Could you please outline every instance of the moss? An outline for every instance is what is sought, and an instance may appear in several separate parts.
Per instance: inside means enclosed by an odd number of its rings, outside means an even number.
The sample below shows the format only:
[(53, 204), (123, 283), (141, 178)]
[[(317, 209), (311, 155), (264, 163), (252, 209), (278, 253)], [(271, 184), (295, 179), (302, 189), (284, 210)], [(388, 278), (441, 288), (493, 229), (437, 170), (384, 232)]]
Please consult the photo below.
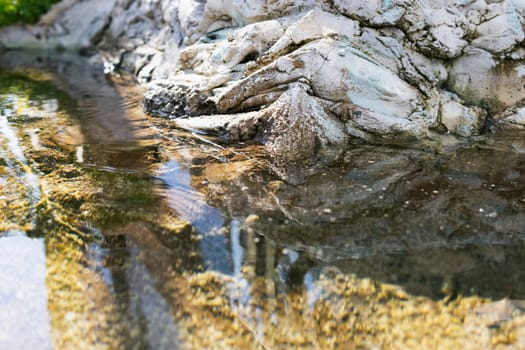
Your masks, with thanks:
[(49, 10), (50, 7), (60, 0), (0, 0), (0, 26), (8, 25), (19, 22), (24, 23), (33, 23), (37, 22), (41, 15)]

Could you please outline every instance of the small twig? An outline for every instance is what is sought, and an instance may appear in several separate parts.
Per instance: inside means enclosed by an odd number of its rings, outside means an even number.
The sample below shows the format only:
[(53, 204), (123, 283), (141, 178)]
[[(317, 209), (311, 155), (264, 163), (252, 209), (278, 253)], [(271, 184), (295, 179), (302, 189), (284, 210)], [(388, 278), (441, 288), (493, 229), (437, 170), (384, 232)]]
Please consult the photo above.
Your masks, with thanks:
[(258, 339), (257, 332), (254, 328), (245, 321), (242, 317), (238, 316), (237, 318), (243, 326), (253, 334), (256, 342), (262, 346), (264, 350), (273, 350), (273, 348), (266, 344), (262, 340)]
[(303, 223), (297, 219), (292, 216), (286, 208), (281, 204), (279, 198), (272, 192), (267, 193), (272, 197), (273, 197), (277, 206), (285, 216), (288, 219), (301, 225), (303, 225)]

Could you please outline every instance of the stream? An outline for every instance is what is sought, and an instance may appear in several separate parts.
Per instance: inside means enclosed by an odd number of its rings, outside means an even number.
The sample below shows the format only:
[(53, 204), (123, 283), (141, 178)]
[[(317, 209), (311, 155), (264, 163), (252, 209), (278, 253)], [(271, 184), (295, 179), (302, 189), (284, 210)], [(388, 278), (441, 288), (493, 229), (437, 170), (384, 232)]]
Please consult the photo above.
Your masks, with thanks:
[(481, 136), (468, 143), (452, 142), (440, 151), (359, 145), (345, 152), (338, 164), (320, 169), (305, 169), (300, 184), (284, 181), (262, 146), (248, 143), (225, 145), (215, 136), (175, 128), (171, 120), (148, 117), (141, 111), (141, 91), (127, 76), (109, 75), (88, 59), (65, 53), (11, 52), (0, 55), (0, 349), (435, 349), (525, 348), (525, 340), (525, 182), (525, 133), (516, 132)]

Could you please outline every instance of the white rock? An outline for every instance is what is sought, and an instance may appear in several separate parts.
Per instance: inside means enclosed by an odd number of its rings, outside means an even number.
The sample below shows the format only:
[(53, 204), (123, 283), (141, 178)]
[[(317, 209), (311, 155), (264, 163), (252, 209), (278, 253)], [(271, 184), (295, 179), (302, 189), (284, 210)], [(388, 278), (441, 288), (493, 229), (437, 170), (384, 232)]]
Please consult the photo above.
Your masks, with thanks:
[(301, 83), (296, 83), (273, 104), (262, 112), (269, 126), (264, 135), (268, 148), (274, 155), (278, 161), (291, 162), (305, 160), (317, 154), (320, 150), (339, 145), (344, 145), (347, 141), (348, 136), (344, 133), (344, 127), (341, 121), (327, 114), (319, 103), (307, 93), (308, 87)]
[(405, 7), (410, 5), (410, 1), (402, 0), (387, 1), (377, 0), (368, 1), (364, 2), (360, 1), (355, 1), (335, 0), (333, 3), (338, 11), (350, 17), (365, 21), (376, 26), (380, 25), (384, 26), (397, 24), (405, 12)]
[(189, 118), (176, 119), (176, 125), (183, 129), (192, 130), (198, 130), (217, 134), (218, 133), (225, 137), (226, 140), (238, 141), (241, 140), (247, 140), (253, 138), (257, 135), (259, 120), (261, 118), (261, 114), (257, 112), (250, 112), (246, 113), (241, 113), (230, 115), (226, 114), (218, 115), (212, 115)]
[[(217, 103), (219, 110), (228, 110), (236, 108), (246, 99), (265, 92), (273, 87), (303, 78), (309, 81), (316, 96), (338, 103), (346, 102), (364, 109), (374, 111), (399, 118), (407, 118), (414, 110), (420, 99), (418, 91), (376, 61), (355, 49), (351, 45), (331, 39), (323, 39), (307, 45), (287, 56), (288, 66), (295, 68), (282, 71), (283, 61), (280, 59), (261, 70), (238, 82), (217, 97)], [(339, 54), (342, 49), (347, 53), (344, 57)]]
[(480, 36), (471, 43), (477, 47), (482, 48), (495, 54), (511, 51), (516, 45), (525, 39), (525, 35), (521, 21), (514, 1), (507, 0), (502, 3), (491, 7), (489, 13), (485, 16), (489, 19), (482, 23), (476, 28)]
[(183, 69), (192, 69), (197, 73), (210, 76), (222, 72), (229, 70), (241, 62), (250, 55), (260, 56), (284, 35), (284, 29), (278, 21), (270, 20), (249, 25), (234, 31), (229, 30), (214, 34), (216, 42), (204, 43), (197, 43), (181, 51), (180, 58), (180, 62)]
[(483, 106), (491, 112), (496, 113), (514, 106), (518, 103), (523, 100), (525, 92), (523, 75), (519, 73), (525, 71), (525, 64), (521, 61), (511, 61), (498, 63), (489, 52), (478, 49), (470, 49), (463, 55), (454, 61), (449, 72), (449, 78), (448, 85), (464, 100), (473, 105)]
[(460, 136), (467, 137), (477, 133), (482, 123), (482, 113), (478, 110), (464, 106), (458, 99), (457, 97), (449, 93), (445, 93), (441, 95), (440, 114), (440, 122), (446, 127), (449, 132), (456, 134)]
[(274, 45), (269, 52), (273, 54), (277, 54), (284, 51), (291, 45), (298, 45), (310, 40), (332, 35), (344, 36), (351, 40), (355, 36), (359, 34), (359, 22), (351, 20), (344, 17), (334, 15), (317, 8), (310, 11), (302, 18), (287, 28), (284, 34)]
[[(263, 137), (276, 158), (299, 160), (347, 143), (349, 137), (358, 137), (371, 142), (403, 144), (436, 135), (428, 130), (440, 124), (449, 132), (446, 137), (475, 135), (482, 126), (486, 109), (500, 125), (522, 126), (523, 122), (525, 55), (521, 44), (525, 39), (525, 0), (394, 0), (390, 1), (302, 0), (65, 0), (36, 27), (11, 27), (0, 30), (0, 48), (44, 48), (56, 46), (74, 50), (97, 44), (103, 52), (107, 67), (118, 67), (132, 72), (142, 81), (153, 80), (144, 103), (149, 112), (171, 117), (190, 116), (201, 118), (183, 121), (189, 126), (229, 133), (232, 140), (255, 136)], [(261, 136), (261, 127), (267, 132)]]
[(501, 113), (495, 116), (496, 121), (498, 126), (506, 128), (519, 129), (525, 129), (525, 107), (521, 107), (516, 109), (512, 109)]
[(409, 39), (425, 54), (432, 57), (443, 58), (451, 58), (459, 56), (467, 45), (465, 38), (471, 31), (469, 24), (463, 13), (456, 8), (451, 7), (436, 9), (417, 6), (408, 10), (402, 21), (401, 26), (407, 31)]

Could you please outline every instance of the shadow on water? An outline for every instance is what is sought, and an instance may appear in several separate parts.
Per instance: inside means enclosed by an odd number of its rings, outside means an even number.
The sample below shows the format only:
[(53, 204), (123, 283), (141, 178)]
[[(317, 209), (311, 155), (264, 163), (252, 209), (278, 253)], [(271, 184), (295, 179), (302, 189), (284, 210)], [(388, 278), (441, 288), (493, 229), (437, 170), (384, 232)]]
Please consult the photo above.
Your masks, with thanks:
[[(347, 152), (342, 163), (312, 174), (300, 185), (289, 184), (276, 177), (263, 149), (257, 145), (219, 146), (209, 137), (175, 130), (168, 121), (144, 117), (139, 107), (140, 92), (123, 77), (104, 75), (94, 62), (64, 53), (53, 55), (14, 52), (0, 56), (0, 203), (5, 210), (0, 214), (0, 251), (18, 251), (28, 259), (13, 259), (2, 253), (2, 309), (0, 347), (15, 344), (13, 339), (25, 339), (44, 348), (168, 349), (179, 348), (369, 348), (379, 344), (408, 346), (410, 337), (477, 343), (466, 324), (470, 310), (489, 300), (505, 298), (525, 299), (524, 247), (525, 159), (523, 135), (492, 136), (439, 155), (422, 151), (363, 145)], [(386, 332), (401, 322), (407, 325), (398, 332)]]

